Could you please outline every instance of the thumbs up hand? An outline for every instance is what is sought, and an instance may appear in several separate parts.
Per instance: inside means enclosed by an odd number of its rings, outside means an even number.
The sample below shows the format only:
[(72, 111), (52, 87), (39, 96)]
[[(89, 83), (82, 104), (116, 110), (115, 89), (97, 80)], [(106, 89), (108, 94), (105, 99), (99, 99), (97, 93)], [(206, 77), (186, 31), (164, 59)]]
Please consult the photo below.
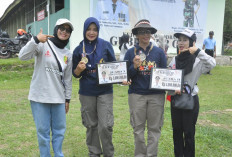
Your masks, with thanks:
[(39, 34), (37, 36), (38, 40), (43, 43), (45, 43), (48, 39), (50, 37), (55, 37), (51, 35), (47, 35), (43, 34), (43, 31), (41, 27)]

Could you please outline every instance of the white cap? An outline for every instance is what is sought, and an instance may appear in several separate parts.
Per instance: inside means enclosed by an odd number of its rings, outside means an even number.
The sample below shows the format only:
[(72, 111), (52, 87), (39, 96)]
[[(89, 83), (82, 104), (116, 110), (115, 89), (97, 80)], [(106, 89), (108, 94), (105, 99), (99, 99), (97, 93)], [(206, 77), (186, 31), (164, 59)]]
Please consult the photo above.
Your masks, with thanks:
[(184, 31), (177, 33), (176, 33), (173, 35), (177, 38), (179, 38), (180, 35), (184, 35), (190, 38), (191, 39), (193, 39), (193, 41), (196, 41), (196, 37), (195, 32), (192, 31), (188, 29), (185, 29)]
[(74, 28), (71, 22), (67, 19), (61, 18), (63, 19), (58, 19), (56, 23), (56, 27), (57, 25), (68, 24), (71, 28), (73, 32), (74, 30)]

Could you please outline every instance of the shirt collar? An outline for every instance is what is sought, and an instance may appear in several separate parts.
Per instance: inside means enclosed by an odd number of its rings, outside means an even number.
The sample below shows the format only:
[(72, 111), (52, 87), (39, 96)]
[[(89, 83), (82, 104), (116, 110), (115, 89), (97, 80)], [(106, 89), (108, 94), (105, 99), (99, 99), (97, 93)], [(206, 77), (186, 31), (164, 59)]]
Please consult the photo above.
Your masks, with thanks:
[[(146, 48), (145, 52), (149, 51), (152, 45), (152, 43), (150, 41), (149, 44)], [(141, 50), (145, 51), (144, 50), (143, 48), (139, 46), (139, 44), (135, 45), (136, 49)]]

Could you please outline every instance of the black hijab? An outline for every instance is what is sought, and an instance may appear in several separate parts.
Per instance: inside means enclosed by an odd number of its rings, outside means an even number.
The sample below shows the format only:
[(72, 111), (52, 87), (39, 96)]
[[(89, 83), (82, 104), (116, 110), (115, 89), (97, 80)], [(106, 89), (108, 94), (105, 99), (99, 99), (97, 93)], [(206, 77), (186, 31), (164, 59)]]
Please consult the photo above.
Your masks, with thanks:
[[(56, 27), (55, 25), (53, 36), (54, 34), (54, 37), (49, 39), (51, 41), (52, 41), (55, 46), (61, 49), (62, 49), (68, 44), (69, 40), (69, 38), (66, 40), (60, 40), (57, 35), (57, 30), (58, 32), (59, 25), (57, 25)], [(70, 35), (71, 37), (71, 32)]]
[[(194, 61), (195, 63), (196, 56), (191, 54), (189, 51), (185, 51), (187, 52), (183, 52), (179, 54), (175, 57), (176, 61), (176, 69), (184, 69), (184, 75), (186, 75), (190, 73), (191, 72), (192, 72)], [(192, 47), (193, 45), (193, 40), (189, 38), (189, 47)]]

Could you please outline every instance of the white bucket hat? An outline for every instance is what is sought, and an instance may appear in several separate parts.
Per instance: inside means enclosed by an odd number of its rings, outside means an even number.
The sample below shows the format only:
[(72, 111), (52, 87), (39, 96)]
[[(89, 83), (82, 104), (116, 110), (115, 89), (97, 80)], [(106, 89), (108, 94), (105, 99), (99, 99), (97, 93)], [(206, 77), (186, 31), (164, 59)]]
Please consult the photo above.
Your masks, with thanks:
[(56, 27), (57, 25), (68, 24), (71, 28), (73, 32), (74, 30), (74, 28), (72, 24), (68, 19), (62, 18), (60, 19), (58, 19), (56, 23)]

